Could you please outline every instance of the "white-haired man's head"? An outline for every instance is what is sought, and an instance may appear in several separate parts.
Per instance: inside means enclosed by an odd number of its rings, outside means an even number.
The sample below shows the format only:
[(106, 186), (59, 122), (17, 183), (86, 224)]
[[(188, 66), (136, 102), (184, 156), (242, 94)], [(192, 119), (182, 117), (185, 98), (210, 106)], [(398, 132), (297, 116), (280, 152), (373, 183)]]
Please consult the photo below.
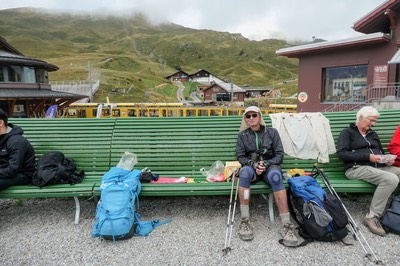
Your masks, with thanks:
[(380, 115), (376, 108), (375, 108), (371, 106), (364, 106), (357, 112), (356, 119), (356, 124), (361, 121), (369, 118), (372, 117), (375, 119), (377, 119)]

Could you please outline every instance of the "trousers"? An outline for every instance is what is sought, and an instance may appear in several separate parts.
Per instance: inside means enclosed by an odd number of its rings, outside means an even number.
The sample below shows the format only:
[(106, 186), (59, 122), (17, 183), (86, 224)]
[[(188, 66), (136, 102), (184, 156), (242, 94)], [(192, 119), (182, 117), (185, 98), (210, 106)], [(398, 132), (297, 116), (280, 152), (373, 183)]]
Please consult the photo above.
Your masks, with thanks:
[(10, 178), (0, 178), (0, 190), (2, 190), (11, 186), (18, 185), (27, 185), (31, 183), (31, 178), (28, 177), (22, 174), (18, 174), (16, 177)]
[(345, 173), (346, 177), (350, 179), (357, 180), (362, 180), (377, 186), (371, 201), (370, 210), (380, 216), (382, 215), (386, 207), (387, 202), (389, 198), (398, 185), (400, 180), (400, 168), (393, 166), (385, 166), (380, 168), (376, 168), (369, 166), (359, 166), (348, 169)]
[(256, 176), (255, 170), (250, 166), (244, 166), (240, 169), (239, 174), (239, 186), (245, 188), (250, 188), (251, 183), (254, 181), (260, 180), (260, 179), (264, 180), (267, 184), (269, 184), (274, 192), (284, 190), (285, 188), (283, 184), (283, 181), (282, 172), (279, 166), (277, 165), (272, 165), (261, 175), (260, 176)]

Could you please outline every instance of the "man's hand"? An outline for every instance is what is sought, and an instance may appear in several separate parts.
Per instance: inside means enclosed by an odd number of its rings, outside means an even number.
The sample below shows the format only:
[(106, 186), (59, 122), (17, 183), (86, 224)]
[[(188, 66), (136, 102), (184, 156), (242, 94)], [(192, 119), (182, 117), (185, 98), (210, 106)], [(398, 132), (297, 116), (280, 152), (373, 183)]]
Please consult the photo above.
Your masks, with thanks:
[(370, 154), (370, 161), (375, 163), (379, 163), (380, 161), (380, 157), (379, 156), (374, 154)]
[(265, 165), (264, 165), (263, 161), (259, 161), (257, 164), (257, 167), (256, 165), (255, 170), (257, 175), (261, 175), (266, 169)]

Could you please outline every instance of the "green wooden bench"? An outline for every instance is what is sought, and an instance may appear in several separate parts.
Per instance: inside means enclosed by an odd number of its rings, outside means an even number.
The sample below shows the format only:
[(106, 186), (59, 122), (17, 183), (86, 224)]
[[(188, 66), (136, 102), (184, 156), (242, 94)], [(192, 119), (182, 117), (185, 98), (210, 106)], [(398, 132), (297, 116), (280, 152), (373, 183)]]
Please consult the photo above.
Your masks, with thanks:
[[(147, 167), (162, 177), (186, 177), (194, 179), (194, 183), (174, 184), (143, 184), (141, 196), (190, 196), (229, 195), (231, 190), (231, 184), (227, 182), (207, 182), (199, 169), (210, 166), (215, 160), (228, 161), (236, 161), (235, 148), (238, 131), (241, 119), (238, 115), (228, 117), (194, 117), (138, 118), (98, 119), (9, 119), (25, 129), (25, 135), (31, 142), (35, 148), (37, 157), (48, 151), (59, 150), (76, 160), (79, 169), (85, 170), (86, 176), (82, 184), (70, 185), (55, 185), (42, 188), (31, 186), (16, 186), (0, 191), (0, 198), (68, 197), (74, 197), (76, 204), (75, 223), (79, 218), (79, 196), (100, 196), (101, 178), (112, 166), (116, 166), (124, 151), (134, 152), (138, 157), (138, 163), (134, 168), (139, 169)], [(349, 180), (345, 177), (342, 163), (334, 153), (330, 158), (330, 164), (318, 164), (323, 169), (337, 192), (362, 193), (374, 192), (375, 186), (362, 181)], [(379, 135), (385, 148), (398, 124), (398, 118), (399, 110), (381, 111), (381, 115), (375, 128)], [(355, 112), (324, 113), (329, 120), (335, 142), (342, 129), (355, 120)], [(281, 166), (284, 173), (293, 168), (300, 168), (310, 172), (317, 159), (300, 159), (286, 156)], [(273, 222), (273, 200), (271, 188), (263, 182), (258, 182), (252, 186), (252, 194), (269, 195), (269, 212), (270, 218)], [(266, 123), (271, 126), (269, 116), (265, 115)], [(317, 180), (323, 185), (322, 180)]]
[(0, 198), (34, 198), (57, 197), (74, 197), (76, 207), (75, 216), (75, 224), (79, 221), (80, 210), (79, 197), (91, 197), (93, 194), (93, 188), (110, 166), (110, 153), (111, 143), (115, 120), (113, 119), (10, 119), (10, 123), (15, 123), (23, 128), (24, 134), (34, 147), (37, 159), (46, 152), (57, 150), (63, 152), (65, 156), (73, 158), (76, 162), (78, 169), (85, 170), (85, 176), (82, 182), (74, 185), (62, 184), (47, 186), (40, 188), (32, 185), (20, 186), (14, 186), (4, 190), (0, 191)]
[[(135, 167), (139, 169), (147, 167), (161, 176), (168, 177), (179, 177), (183, 176), (195, 179), (195, 183), (177, 184), (144, 184), (141, 195), (148, 196), (229, 195), (231, 187), (229, 182), (215, 183), (206, 182), (205, 177), (201, 175), (200, 168), (209, 166), (217, 160), (225, 161), (236, 161), (235, 148), (239, 125), (242, 117), (233, 116), (227, 117), (146, 118), (128, 119), (117, 119), (112, 143), (111, 156), (111, 164), (116, 165), (120, 157), (126, 149), (137, 154), (139, 162)], [(374, 192), (375, 186), (363, 181), (349, 180), (345, 177), (342, 163), (334, 153), (330, 158), (330, 163), (318, 165), (323, 169), (337, 192)], [(381, 116), (375, 128), (381, 137), (383, 145), (387, 146), (398, 123), (397, 117), (398, 109), (388, 111), (381, 111)], [(339, 134), (343, 128), (347, 127), (350, 123), (355, 121), (356, 112), (324, 113), (324, 115), (330, 120), (332, 133), (336, 143)], [(311, 172), (313, 165), (317, 163), (317, 159), (298, 159), (286, 155), (282, 167), (283, 172), (297, 167)], [(252, 186), (252, 194), (269, 194), (269, 209), (270, 219), (273, 220), (273, 200), (271, 188), (263, 182), (258, 182)], [(266, 115), (265, 120), (267, 125), (271, 125), (270, 117)], [(324, 186), (322, 181), (319, 177), (318, 181)], [(99, 194), (96, 186), (95, 194)]]
[[(138, 157), (138, 163), (134, 168), (141, 169), (146, 167), (163, 177), (187, 177), (195, 180), (195, 183), (173, 184), (143, 184), (141, 196), (188, 196), (229, 195), (231, 190), (231, 182), (207, 182), (206, 177), (201, 174), (200, 169), (211, 166), (216, 160), (227, 161), (236, 161), (235, 148), (241, 117), (232, 116), (230, 117), (179, 117), (155, 118), (117, 119), (114, 132), (111, 151), (111, 164), (116, 165), (123, 152), (128, 150), (135, 153)], [(262, 182), (252, 185), (252, 194), (268, 194), (271, 188)], [(95, 195), (101, 194), (96, 186)], [(270, 200), (271, 205), (269, 210), (272, 210), (272, 200)]]

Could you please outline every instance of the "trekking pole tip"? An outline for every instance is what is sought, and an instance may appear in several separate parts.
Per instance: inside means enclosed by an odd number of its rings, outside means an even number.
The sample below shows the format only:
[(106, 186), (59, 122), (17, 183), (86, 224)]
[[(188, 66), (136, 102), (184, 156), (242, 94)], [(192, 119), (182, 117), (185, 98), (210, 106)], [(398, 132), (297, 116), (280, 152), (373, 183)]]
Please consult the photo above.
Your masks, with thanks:
[(227, 255), (231, 250), (231, 248), (229, 247), (227, 247), (222, 250), (222, 251), (224, 255)]

